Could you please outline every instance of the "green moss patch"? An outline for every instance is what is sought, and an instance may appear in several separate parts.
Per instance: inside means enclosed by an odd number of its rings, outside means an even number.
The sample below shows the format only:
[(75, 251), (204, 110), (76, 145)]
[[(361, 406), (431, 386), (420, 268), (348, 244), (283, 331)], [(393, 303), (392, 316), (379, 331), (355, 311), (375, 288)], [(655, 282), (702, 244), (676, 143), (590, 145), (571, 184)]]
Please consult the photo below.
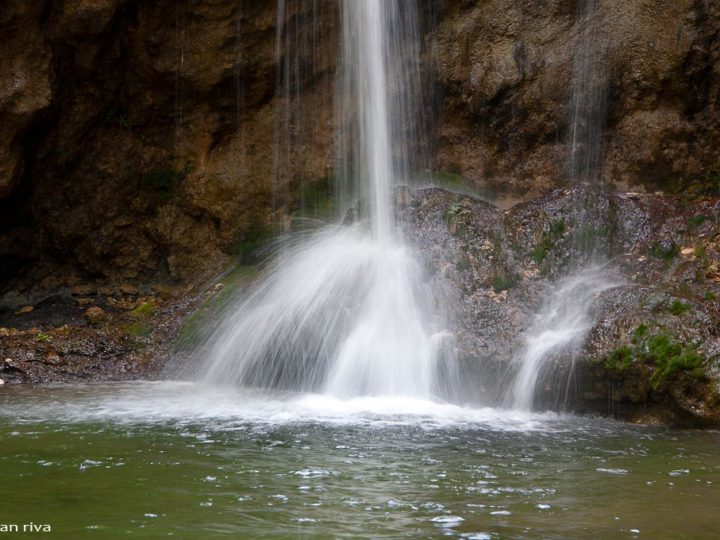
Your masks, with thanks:
[(669, 380), (683, 374), (688, 374), (693, 377), (700, 378), (706, 378), (706, 359), (697, 350), (694, 346), (682, 343), (672, 336), (665, 333), (651, 333), (646, 325), (640, 325), (634, 332), (631, 345), (617, 348), (607, 357), (604, 364), (606, 369), (611, 372), (621, 374), (626, 372), (635, 365), (647, 365), (652, 367), (652, 373), (649, 380), (650, 385), (654, 390), (658, 390)]
[(691, 309), (691, 306), (677, 299), (675, 299), (670, 303), (668, 307), (668, 311), (672, 314), (677, 316)]
[(188, 350), (200, 343), (206, 336), (210, 328), (214, 327), (214, 323), (224, 312), (232, 301), (258, 274), (257, 268), (252, 266), (235, 265), (221, 275), (215, 288), (193, 313), (185, 319), (180, 329), (177, 345), (177, 350)]
[(330, 220), (335, 214), (335, 177), (331, 175), (324, 178), (306, 181), (302, 183), (299, 194), (300, 212), (303, 216), (323, 220)]

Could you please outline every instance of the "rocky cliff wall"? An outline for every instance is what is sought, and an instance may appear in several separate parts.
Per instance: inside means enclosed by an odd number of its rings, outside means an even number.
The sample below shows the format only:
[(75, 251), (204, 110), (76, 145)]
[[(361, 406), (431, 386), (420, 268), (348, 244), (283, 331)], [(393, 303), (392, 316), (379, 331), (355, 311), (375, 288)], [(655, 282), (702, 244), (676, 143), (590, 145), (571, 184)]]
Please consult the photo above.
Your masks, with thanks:
[[(243, 249), (275, 219), (297, 205), (298, 184), (327, 178), (332, 168), (332, 96), (338, 40), (337, 3), (330, 0), (251, 1), (247, 0), (49, 0), (34, 2), (7, 0), (0, 5), (0, 249), (0, 280), (7, 302), (19, 302), (46, 291), (87, 282), (187, 283), (215, 270)], [(576, 0), (448, 0), (423, 2), (427, 28), (423, 58), (432, 102), (430, 139), (435, 170), (461, 174), (475, 186), (535, 195), (566, 182), (574, 57), (584, 28)], [(720, 7), (710, 0), (602, 0), (594, 19), (607, 69), (607, 111), (604, 178), (619, 186), (644, 185), (653, 190), (692, 183), (718, 182), (712, 171), (720, 171), (720, 62)]]

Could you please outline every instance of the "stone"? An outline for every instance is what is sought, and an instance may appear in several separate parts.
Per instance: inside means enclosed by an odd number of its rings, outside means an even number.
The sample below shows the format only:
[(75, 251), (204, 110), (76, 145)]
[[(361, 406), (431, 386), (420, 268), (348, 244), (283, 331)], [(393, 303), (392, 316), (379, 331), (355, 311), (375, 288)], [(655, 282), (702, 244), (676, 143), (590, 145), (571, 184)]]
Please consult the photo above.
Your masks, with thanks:
[(31, 313), (34, 309), (34, 307), (29, 305), (21, 308), (16, 312), (16, 315), (19, 315)]
[(80, 285), (72, 287), (70, 291), (73, 296), (88, 296), (95, 293), (97, 291), (93, 285), (85, 284), (84, 285)]
[(124, 283), (119, 286), (119, 290), (124, 294), (131, 296), (137, 296), (139, 292), (137, 288), (131, 284), (127, 283)]
[(0, 379), (0, 386), (5, 385), (5, 381), (2, 379)]
[(57, 365), (61, 363), (61, 359), (59, 355), (54, 352), (52, 352), (47, 355), (45, 359), (45, 363), (52, 365)]
[(98, 306), (94, 306), (87, 309), (84, 314), (85, 319), (91, 324), (98, 324), (109, 321), (109, 316), (107, 312)]

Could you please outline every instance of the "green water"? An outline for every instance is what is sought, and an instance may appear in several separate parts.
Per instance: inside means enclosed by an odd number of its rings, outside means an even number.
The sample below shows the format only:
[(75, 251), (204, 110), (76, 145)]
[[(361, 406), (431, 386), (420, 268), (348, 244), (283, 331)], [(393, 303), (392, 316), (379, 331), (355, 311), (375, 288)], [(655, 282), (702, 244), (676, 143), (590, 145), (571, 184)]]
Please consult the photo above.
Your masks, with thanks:
[(720, 433), (631, 426), (605, 420), (549, 415), (528, 415), (484, 409), (470, 409), (399, 399), (369, 399), (344, 402), (318, 396), (261, 396), (204, 389), (177, 383), (139, 383), (82, 387), (0, 388), (0, 524), (50, 524), (52, 533), (0, 533), (0, 538), (163, 538), (202, 539), (225, 538), (594, 538), (720, 538)]

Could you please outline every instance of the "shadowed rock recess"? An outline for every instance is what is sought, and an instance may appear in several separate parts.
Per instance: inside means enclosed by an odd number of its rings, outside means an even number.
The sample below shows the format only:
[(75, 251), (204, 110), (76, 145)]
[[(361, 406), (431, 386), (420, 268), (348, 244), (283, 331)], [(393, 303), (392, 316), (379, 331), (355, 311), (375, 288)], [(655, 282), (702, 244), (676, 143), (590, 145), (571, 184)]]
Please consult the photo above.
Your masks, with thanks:
[[(99, 380), (158, 375), (166, 363), (183, 357), (238, 291), (251, 286), (268, 244), (279, 234), (327, 220), (333, 213), (334, 128), (338, 117), (333, 104), (340, 22), (337, 3), (331, 0), (264, 2), (245, 0), (4, 0), (0, 5), (0, 290), (0, 380), (11, 382)], [(574, 65), (585, 24), (575, 0), (426, 0), (422, 4), (422, 101), (427, 119), (415, 144), (427, 145), (431, 162), (416, 174), (446, 188), (398, 189), (395, 210), (409, 244), (418, 247), (433, 285), (447, 291), (459, 362), (484, 376), (464, 377), (467, 401), (500, 403), (523, 335), (548, 292), (587, 255), (583, 245), (601, 245), (618, 285), (600, 293), (593, 307), (596, 322), (579, 351), (553, 357), (540, 377), (534, 406), (702, 426), (720, 424), (720, 222), (720, 4), (711, 0), (604, 0), (594, 14), (604, 111), (600, 182), (608, 188), (591, 192), (569, 181)]]

